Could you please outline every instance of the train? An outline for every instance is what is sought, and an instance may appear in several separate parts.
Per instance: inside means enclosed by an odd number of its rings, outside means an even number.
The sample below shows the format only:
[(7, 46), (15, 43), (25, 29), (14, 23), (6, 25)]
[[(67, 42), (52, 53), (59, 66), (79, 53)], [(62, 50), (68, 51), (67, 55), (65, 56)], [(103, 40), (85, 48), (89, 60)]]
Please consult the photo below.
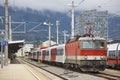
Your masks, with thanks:
[(120, 43), (115, 43), (111, 44), (108, 44), (108, 52), (107, 57), (108, 55), (107, 60), (107, 67), (116, 68), (120, 69)]
[(36, 49), (30, 52), (30, 59), (38, 60), (39, 61), (46, 62), (48, 63), (57, 65), (57, 64), (65, 66), (63, 65), (66, 65), (68, 67), (78, 69), (85, 72), (88, 71), (86, 72), (90, 71), (93, 72), (104, 71), (106, 67), (107, 57), (107, 42), (104, 38), (91, 36), (92, 35), (86, 35), (82, 36), (78, 36), (71, 39), (66, 42), (65, 44), (61, 44), (48, 47), (40, 49)]

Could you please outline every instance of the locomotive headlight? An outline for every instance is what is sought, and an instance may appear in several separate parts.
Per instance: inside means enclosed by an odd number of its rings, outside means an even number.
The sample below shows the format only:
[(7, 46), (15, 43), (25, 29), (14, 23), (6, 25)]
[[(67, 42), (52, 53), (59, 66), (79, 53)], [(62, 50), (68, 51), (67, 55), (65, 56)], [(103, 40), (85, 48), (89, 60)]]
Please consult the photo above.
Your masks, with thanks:
[(89, 57), (85, 56), (84, 55), (84, 59), (87, 59)]
[(102, 59), (105, 57), (101, 56), (99, 57)]

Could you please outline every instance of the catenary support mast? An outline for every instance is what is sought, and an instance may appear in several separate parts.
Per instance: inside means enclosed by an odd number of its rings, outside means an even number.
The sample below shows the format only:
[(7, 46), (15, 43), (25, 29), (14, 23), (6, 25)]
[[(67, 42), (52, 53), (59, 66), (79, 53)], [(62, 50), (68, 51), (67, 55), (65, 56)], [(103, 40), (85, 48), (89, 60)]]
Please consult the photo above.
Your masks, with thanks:
[[(6, 42), (10, 41), (8, 39), (8, 0), (5, 0), (5, 38)], [(6, 45), (5, 48), (5, 64), (7, 67), (8, 63), (8, 45)]]

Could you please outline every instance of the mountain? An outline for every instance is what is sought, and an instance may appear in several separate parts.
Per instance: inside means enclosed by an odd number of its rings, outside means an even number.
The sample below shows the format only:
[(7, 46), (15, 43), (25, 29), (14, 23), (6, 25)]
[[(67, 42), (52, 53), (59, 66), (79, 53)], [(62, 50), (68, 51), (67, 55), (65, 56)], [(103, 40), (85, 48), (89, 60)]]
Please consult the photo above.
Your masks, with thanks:
[(108, 20), (108, 34), (109, 38), (113, 39), (114, 40), (120, 40), (120, 34), (119, 36), (120, 32), (120, 16), (114, 15), (109, 15)]
[[(9, 7), (9, 15), (13, 16), (12, 17), (12, 22), (21, 22), (26, 22), (26, 24), (15, 24), (13, 23), (12, 26), (13, 31), (18, 31), (16, 32), (23, 31), (25, 26), (26, 26), (26, 33), (24, 33), (18, 34), (20, 33), (14, 34), (13, 32), (13, 40), (19, 40), (24, 39), (28, 42), (36, 43), (44, 41), (48, 39), (48, 26), (43, 25), (44, 22), (49, 22), (53, 23), (53, 27), (52, 25), (51, 30), (52, 40), (56, 41), (56, 20), (59, 20), (60, 21), (59, 30), (59, 34), (60, 42), (63, 42), (63, 32), (61, 31), (66, 30), (68, 31), (68, 34), (70, 34), (71, 28), (71, 19), (70, 15), (67, 14), (69, 13), (64, 13), (49, 11), (50, 10), (39, 11), (33, 10), (28, 8), (24, 9), (15, 8)], [(111, 14), (108, 17), (108, 32), (109, 38), (120, 40), (120, 35), (119, 37), (120, 31), (120, 16), (115, 16)], [(0, 16), (4, 16), (4, 9), (1, 5), (0, 10)], [(3, 29), (4, 28), (4, 24), (0, 24), (0, 29)], [(78, 15), (77, 11), (75, 15)], [(68, 40), (71, 37), (67, 37)], [(32, 30), (31, 30), (32, 28), (36, 28)], [(39, 25), (38, 27), (36, 26)], [(20, 27), (17, 27), (18, 26)]]

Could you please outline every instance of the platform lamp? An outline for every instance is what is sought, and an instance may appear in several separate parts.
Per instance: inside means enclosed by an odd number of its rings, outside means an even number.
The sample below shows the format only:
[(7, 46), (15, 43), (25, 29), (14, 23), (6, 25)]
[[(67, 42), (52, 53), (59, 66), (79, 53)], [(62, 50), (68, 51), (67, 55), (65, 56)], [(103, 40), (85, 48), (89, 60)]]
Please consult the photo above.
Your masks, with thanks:
[(49, 46), (51, 46), (51, 27), (53, 24), (49, 22), (49, 23), (44, 22), (43, 24), (48, 26), (49, 28)]

